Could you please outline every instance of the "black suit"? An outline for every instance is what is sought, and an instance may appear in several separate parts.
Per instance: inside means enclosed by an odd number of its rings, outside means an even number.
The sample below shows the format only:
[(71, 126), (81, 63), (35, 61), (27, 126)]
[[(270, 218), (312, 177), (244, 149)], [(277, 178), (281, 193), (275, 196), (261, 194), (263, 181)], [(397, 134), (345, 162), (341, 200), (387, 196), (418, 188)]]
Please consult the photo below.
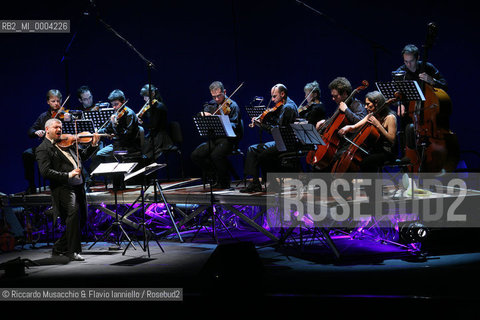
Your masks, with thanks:
[[(85, 177), (82, 176), (82, 181), (74, 186), (68, 176), (75, 167), (69, 159), (49, 140), (45, 138), (41, 144), (36, 149), (36, 158), (38, 162), (41, 175), (50, 181), (50, 186), (55, 217), (55, 221), (59, 215), (66, 227), (65, 231), (61, 238), (55, 243), (54, 250), (64, 252), (71, 254), (81, 252), (80, 234), (81, 226), (86, 220), (87, 207), (84, 181)], [(90, 146), (80, 151), (81, 159), (86, 160), (97, 148)], [(77, 160), (72, 146), (69, 151), (75, 161)]]

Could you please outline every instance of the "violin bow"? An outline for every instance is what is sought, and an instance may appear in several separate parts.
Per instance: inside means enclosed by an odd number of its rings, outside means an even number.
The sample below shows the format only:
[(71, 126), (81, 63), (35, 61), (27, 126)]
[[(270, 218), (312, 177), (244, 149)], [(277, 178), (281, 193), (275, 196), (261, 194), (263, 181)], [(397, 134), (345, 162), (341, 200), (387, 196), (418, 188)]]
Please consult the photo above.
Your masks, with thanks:
[(310, 92), (301, 103), (299, 108), (296, 110), (300, 110), (305, 106), (302, 106), (304, 102), (308, 100), (308, 99), (315, 89), (312, 89)]
[(81, 168), (81, 163), (79, 155), (79, 151), (78, 138), (77, 121), (76, 119), (75, 122), (75, 134), (76, 146), (76, 150), (77, 162), (78, 168)]
[(227, 101), (243, 86), (244, 82), (242, 82), (234, 91), (230, 96), (231, 97), (226, 98), (223, 103), (219, 106), (212, 115), (214, 115), (220, 110), (221, 110)]

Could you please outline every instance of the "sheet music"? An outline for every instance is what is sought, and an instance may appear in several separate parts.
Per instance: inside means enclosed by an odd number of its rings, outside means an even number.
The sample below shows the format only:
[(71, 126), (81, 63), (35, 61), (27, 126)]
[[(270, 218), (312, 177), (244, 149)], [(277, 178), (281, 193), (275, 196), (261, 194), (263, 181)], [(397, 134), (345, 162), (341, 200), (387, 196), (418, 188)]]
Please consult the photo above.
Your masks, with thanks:
[(280, 129), (279, 127), (273, 127), (271, 131), (271, 133), (273, 137), (278, 151), (283, 152), (287, 151), (287, 148), (281, 134)]
[(233, 130), (233, 128), (228, 116), (226, 115), (219, 115), (221, 122), (225, 130), (227, 137), (236, 137), (236, 135)]
[(152, 173), (157, 170), (166, 166), (166, 164), (163, 164), (153, 163), (143, 168), (131, 173), (125, 175), (124, 180), (126, 181), (140, 174), (144, 173), (147, 175), (151, 174)]
[(99, 174), (122, 173), (130, 173), (137, 164), (138, 163), (120, 163), (115, 162), (111, 163), (102, 163), (90, 174), (94, 175)]
[(379, 91), (384, 95), (386, 99), (394, 98), (397, 91), (402, 94), (402, 99), (413, 101), (425, 101), (425, 97), (421, 89), (418, 84), (416, 80), (400, 80), (402, 81), (382, 82), (376, 82), (376, 85)]
[(227, 115), (214, 115), (216, 116), (194, 117), (193, 119), (200, 135), (201, 136), (208, 136), (212, 134), (217, 137), (237, 137), (233, 130), (231, 123)]

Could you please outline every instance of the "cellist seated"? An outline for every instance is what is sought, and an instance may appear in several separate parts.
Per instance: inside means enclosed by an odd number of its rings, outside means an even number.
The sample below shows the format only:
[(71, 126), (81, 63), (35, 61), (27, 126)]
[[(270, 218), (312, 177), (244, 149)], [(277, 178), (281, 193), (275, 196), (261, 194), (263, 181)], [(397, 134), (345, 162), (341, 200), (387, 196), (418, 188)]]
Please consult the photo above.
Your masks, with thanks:
[(387, 161), (394, 160), (396, 156), (396, 140), (397, 124), (395, 115), (386, 104), (385, 97), (379, 91), (375, 91), (367, 93), (365, 100), (365, 107), (368, 113), (364, 118), (355, 124), (342, 127), (338, 132), (342, 136), (349, 132), (355, 132), (367, 125), (373, 125), (379, 134), (379, 139), (365, 139), (364, 141), (374, 144), (365, 146), (369, 151), (369, 155), (364, 155), (360, 164), (360, 170), (363, 172), (378, 172), (379, 168)]

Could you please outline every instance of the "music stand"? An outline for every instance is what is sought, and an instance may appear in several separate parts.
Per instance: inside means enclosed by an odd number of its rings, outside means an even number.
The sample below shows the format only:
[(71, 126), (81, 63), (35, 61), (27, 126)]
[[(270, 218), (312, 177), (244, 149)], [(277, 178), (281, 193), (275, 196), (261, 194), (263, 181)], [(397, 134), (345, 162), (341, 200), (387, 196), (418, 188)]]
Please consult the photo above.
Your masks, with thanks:
[(298, 149), (297, 147), (300, 141), (295, 134), (294, 130), (289, 126), (277, 126), (272, 128), (271, 132), (274, 139), (277, 150), (281, 152), (288, 152), (295, 151)]
[[(121, 178), (124, 179), (125, 174), (129, 174), (138, 163), (117, 163), (102, 163), (90, 174), (95, 175), (100, 175), (109, 176), (115, 179)], [(120, 237), (122, 234), (125, 235), (128, 240), (131, 241), (130, 238), (122, 226), (121, 221), (118, 216), (118, 201), (117, 194), (118, 190), (113, 184), (114, 197), (115, 213), (115, 217), (114, 221), (107, 229), (100, 238), (95, 241), (88, 249), (92, 248), (98, 241), (102, 240), (108, 236), (115, 226), (117, 229), (117, 231), (121, 231), (121, 235), (120, 233), (115, 240), (115, 245), (120, 249)], [(131, 245), (136, 249), (135, 246)]]
[(83, 114), (83, 118), (87, 120), (92, 120), (94, 124), (94, 128), (98, 130), (102, 128), (110, 121), (111, 115), (113, 115), (115, 111), (114, 108), (104, 108), (97, 111), (85, 111)]
[[(148, 257), (150, 257), (149, 241), (151, 237), (155, 240), (162, 252), (165, 252), (159, 242), (155, 233), (151, 229), (146, 226), (145, 221), (146, 221), (145, 214), (145, 192), (150, 186), (147, 178), (149, 175), (166, 166), (166, 164), (153, 163), (145, 167), (132, 173), (125, 175), (125, 181), (138, 175), (143, 175), (143, 183), (141, 189), (140, 196), (132, 203), (131, 207), (141, 198), (142, 211), (143, 215), (143, 221), (139, 225), (138, 229), (142, 228), (143, 230), (144, 239), (143, 246), (140, 244), (143, 250), (148, 252)], [(171, 218), (173, 224), (182, 243), (184, 242), (178, 230), (174, 220), (173, 216), (167, 203), (164, 196), (163, 191), (158, 184), (158, 180), (154, 179), (154, 189), (155, 203), (158, 203), (157, 198), (156, 189), (158, 188), (162, 196), (163, 203), (164, 203)], [(123, 253), (123, 256), (132, 242), (131, 240), (127, 245)]]
[[(235, 133), (234, 133), (230, 122), (228, 116), (224, 115), (219, 116), (198, 116), (193, 118), (195, 125), (200, 136), (209, 138), (207, 142), (208, 146), (209, 155), (211, 158), (211, 144), (214, 138), (225, 137), (236, 137)], [(215, 220), (217, 219), (223, 226), (233, 239), (233, 236), (228, 229), (223, 221), (217, 216), (215, 206), (216, 199), (214, 198), (212, 182), (210, 180), (210, 206), (207, 210), (208, 214), (212, 217), (212, 227), (214, 240), (218, 243), (218, 240), (216, 236)], [(200, 230), (199, 228), (193, 239)]]
[(415, 80), (398, 80), (400, 81), (384, 82), (375, 82), (378, 89), (384, 96), (386, 100), (393, 98), (395, 98), (395, 93), (400, 92), (403, 100), (408, 101), (425, 101), (425, 97), (421, 89), (418, 84)]
[(289, 124), (293, 130), (295, 135), (300, 142), (305, 146), (312, 146), (325, 145), (325, 143), (320, 135), (316, 129), (315, 126), (309, 123), (304, 124)]
[[(402, 100), (407, 101), (405, 102), (416, 101), (417, 103), (414, 112), (413, 121), (417, 123), (417, 119), (416, 115), (420, 114), (421, 122), (423, 118), (423, 113), (421, 113), (423, 106), (421, 103), (420, 108), (418, 102), (422, 102), (426, 100), (424, 95), (416, 80), (396, 80), (391, 82), (377, 82), (376, 85), (380, 92), (388, 99), (395, 97), (395, 92), (400, 92), (402, 96)], [(417, 145), (415, 148), (417, 153), (420, 150), (421, 150), (419, 171), (421, 169), (424, 161), (425, 156), (425, 152), (430, 142), (427, 137), (420, 137), (417, 132), (417, 137), (416, 144), (419, 144), (421, 149), (419, 149)]]
[[(268, 108), (264, 105), (256, 106), (249, 105), (251, 106), (245, 106), (247, 114), (248, 115), (250, 120), (253, 118), (257, 118)], [(260, 127), (259, 134), (259, 142), (262, 142), (262, 135), (263, 129), (264, 128)]]
[[(74, 134), (83, 132), (87, 132), (91, 133), (95, 132), (94, 124), (92, 120), (74, 120), (72, 121), (62, 121), (62, 132), (68, 134)], [(76, 125), (76, 129), (75, 131), (75, 127)]]
[(247, 114), (251, 120), (251, 118), (256, 118), (262, 114), (267, 108), (267, 107), (263, 105), (261, 106), (245, 106)]

